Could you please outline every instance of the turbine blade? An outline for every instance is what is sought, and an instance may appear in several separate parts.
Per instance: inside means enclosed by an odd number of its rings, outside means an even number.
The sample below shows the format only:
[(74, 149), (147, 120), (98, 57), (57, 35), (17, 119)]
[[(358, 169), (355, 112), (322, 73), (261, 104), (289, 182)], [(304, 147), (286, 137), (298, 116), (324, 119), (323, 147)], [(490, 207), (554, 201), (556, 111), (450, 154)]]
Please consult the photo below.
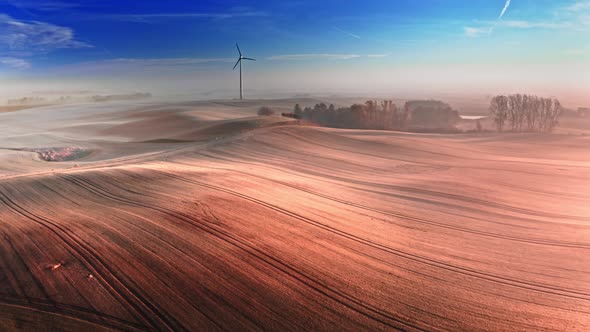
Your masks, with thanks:
[(256, 61), (256, 60), (252, 58), (242, 57), (242, 59), (247, 60)]
[(243, 58), (239, 58), (234, 66), (232, 70), (236, 70), (235, 69), (238, 65), (242, 59)]
[(238, 44), (236, 42), (236, 46), (240, 56), (241, 58), (242, 54), (242, 53), (240, 49)]

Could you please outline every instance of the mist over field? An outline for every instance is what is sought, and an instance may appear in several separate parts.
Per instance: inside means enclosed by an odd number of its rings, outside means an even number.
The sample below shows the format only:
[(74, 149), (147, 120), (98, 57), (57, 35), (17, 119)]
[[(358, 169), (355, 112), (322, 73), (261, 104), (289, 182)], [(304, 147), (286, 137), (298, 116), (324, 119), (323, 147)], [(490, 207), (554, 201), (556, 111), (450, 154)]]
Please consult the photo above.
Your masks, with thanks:
[[(298, 70), (273, 70), (274, 64), (259, 60), (245, 76), (248, 81), (247, 92), (253, 98), (292, 97), (305, 94), (319, 96), (337, 95), (344, 97), (447, 98), (458, 100), (477, 99), (487, 103), (486, 96), (519, 92), (553, 96), (561, 99), (566, 106), (574, 108), (590, 105), (590, 100), (585, 88), (590, 85), (590, 67), (586, 64), (551, 65), (511, 65), (493, 66), (471, 65), (419, 65), (407, 66), (396, 64), (384, 64), (377, 68), (372, 67), (366, 68), (354, 63), (343, 69), (328, 63), (317, 68)], [(235, 97), (236, 84), (234, 72), (225, 68), (202, 69), (187, 67), (184, 73), (171, 73), (164, 69), (140, 68), (131, 73), (110, 72), (69, 77), (58, 72), (42, 76), (5, 79), (0, 96), (0, 101), (15, 97), (30, 96), (40, 91), (68, 91), (84, 89), (99, 93), (119, 94), (146, 91), (160, 97), (186, 100), (195, 99), (230, 99)], [(231, 63), (225, 63), (225, 67), (231, 67)]]

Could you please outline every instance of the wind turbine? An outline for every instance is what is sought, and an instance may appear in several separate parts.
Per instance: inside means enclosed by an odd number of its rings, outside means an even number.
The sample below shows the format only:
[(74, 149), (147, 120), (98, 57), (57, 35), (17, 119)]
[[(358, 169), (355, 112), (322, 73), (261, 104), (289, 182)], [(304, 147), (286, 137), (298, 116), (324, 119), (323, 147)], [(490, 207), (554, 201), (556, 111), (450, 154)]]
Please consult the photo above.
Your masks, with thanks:
[(233, 71), (239, 64), (240, 76), (240, 100), (244, 99), (243, 98), (243, 92), (242, 73), (242, 60), (246, 60), (255, 61), (257, 60), (251, 58), (245, 57), (243, 56), (241, 51), (237, 43), (236, 42), (236, 46), (239, 53), (239, 57), (236, 63), (233, 68)]

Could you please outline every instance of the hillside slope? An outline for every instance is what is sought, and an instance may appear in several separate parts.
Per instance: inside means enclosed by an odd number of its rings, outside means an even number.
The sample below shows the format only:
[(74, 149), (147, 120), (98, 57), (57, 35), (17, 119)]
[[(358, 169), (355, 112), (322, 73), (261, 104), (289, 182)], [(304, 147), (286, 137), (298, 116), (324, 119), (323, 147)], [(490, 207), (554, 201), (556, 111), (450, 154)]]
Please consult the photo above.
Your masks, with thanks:
[[(108, 120), (87, 135), (98, 135), (92, 146), (111, 152), (75, 162), (50, 163), (32, 158), (20, 158), (18, 169), (7, 164), (26, 152), (8, 152), (0, 159), (3, 172), (0, 182), (0, 321), (5, 330), (63, 329), (68, 330), (358, 330), (586, 331), (590, 326), (590, 158), (585, 137), (520, 135), (425, 135), (372, 131), (341, 130), (295, 126), (278, 119), (251, 119), (244, 113), (243, 119), (192, 120), (196, 125), (169, 129), (129, 132), (107, 141), (118, 125)], [(62, 137), (64, 144), (71, 144), (71, 126), (66, 129), (44, 129), (42, 133)], [(95, 126), (100, 116), (112, 116), (98, 111), (84, 125)], [(171, 139), (164, 143), (141, 143), (146, 139)]]

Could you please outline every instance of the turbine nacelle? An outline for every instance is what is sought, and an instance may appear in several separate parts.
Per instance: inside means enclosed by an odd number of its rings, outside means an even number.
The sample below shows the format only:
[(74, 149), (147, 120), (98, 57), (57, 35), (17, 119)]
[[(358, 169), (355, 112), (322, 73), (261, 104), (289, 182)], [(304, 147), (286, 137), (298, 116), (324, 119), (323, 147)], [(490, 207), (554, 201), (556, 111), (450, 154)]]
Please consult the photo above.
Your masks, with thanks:
[(237, 49), (239, 54), (239, 57), (236, 63), (233, 68), (234, 71), (235, 69), (242, 60), (245, 60), (256, 61), (256, 60), (252, 58), (244, 57), (240, 49), (238, 44), (236, 44)]

